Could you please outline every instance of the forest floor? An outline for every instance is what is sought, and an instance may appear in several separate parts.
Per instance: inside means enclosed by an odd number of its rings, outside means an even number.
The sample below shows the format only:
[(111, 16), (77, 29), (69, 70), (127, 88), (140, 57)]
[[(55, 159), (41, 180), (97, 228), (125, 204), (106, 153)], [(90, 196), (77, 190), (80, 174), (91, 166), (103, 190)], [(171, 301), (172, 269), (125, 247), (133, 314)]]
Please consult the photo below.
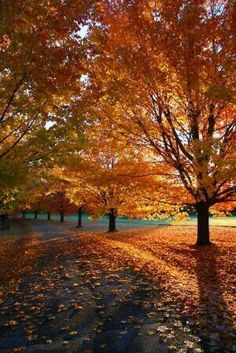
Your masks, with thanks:
[(235, 228), (212, 227), (213, 246), (197, 249), (193, 245), (195, 240), (194, 227), (163, 226), (151, 228), (127, 229), (111, 234), (101, 231), (88, 229), (76, 230), (73, 224), (31, 220), (18, 220), (13, 228), (20, 230), (9, 232), (0, 238), (0, 353), (26, 352), (43, 353), (49, 352), (92, 353), (198, 353), (205, 352), (227, 353), (236, 352), (235, 319), (235, 267), (233, 263), (235, 256)]

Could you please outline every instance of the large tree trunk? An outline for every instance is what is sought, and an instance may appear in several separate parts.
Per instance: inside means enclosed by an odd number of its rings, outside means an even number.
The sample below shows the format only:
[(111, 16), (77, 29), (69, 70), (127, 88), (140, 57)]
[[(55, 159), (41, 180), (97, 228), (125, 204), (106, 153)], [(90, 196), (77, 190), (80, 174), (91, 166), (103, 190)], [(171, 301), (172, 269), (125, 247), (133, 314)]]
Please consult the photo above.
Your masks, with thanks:
[(78, 228), (82, 227), (82, 207), (78, 207), (78, 221), (77, 226)]
[(47, 219), (50, 220), (51, 220), (51, 213), (49, 211), (47, 214)]
[(34, 218), (37, 219), (38, 215), (38, 211), (35, 211), (34, 214)]
[(64, 213), (62, 213), (64, 212), (60, 213), (60, 222), (63, 223), (64, 221)]
[(199, 246), (211, 245), (210, 244), (209, 224), (209, 205), (205, 203), (200, 203), (196, 205), (197, 213), (197, 241), (196, 245)]
[(9, 221), (9, 217), (7, 213), (5, 214), (3, 214), (2, 217), (2, 229), (5, 230), (9, 229), (10, 228)]
[(115, 209), (111, 209), (109, 213), (109, 232), (115, 232), (116, 230), (116, 216), (117, 214)]

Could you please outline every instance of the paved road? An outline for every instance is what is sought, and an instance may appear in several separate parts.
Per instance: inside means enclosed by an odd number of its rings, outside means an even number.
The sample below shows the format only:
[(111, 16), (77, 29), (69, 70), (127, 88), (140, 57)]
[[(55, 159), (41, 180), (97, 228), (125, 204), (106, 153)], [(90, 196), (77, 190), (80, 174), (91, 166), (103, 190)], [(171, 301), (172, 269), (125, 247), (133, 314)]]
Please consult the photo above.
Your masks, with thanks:
[[(100, 266), (102, 259), (97, 255), (83, 255), (79, 253), (80, 235), (75, 236), (64, 230), (60, 231), (58, 225), (40, 221), (36, 221), (31, 223), (37, 242), (37, 246), (43, 245), (43, 251), (37, 259), (30, 274), (21, 279), (16, 290), (7, 296), (3, 304), (0, 308), (0, 353), (18, 352), (37, 353), (43, 352), (100, 353), (169, 353), (173, 352), (186, 353), (194, 352), (199, 353), (205, 351), (200, 346), (198, 338), (193, 335), (183, 321), (178, 319), (175, 306), (165, 298), (157, 285), (153, 285), (144, 277), (131, 271), (127, 265), (126, 270), (112, 268), (107, 272)], [(60, 252), (64, 248), (73, 250)]]

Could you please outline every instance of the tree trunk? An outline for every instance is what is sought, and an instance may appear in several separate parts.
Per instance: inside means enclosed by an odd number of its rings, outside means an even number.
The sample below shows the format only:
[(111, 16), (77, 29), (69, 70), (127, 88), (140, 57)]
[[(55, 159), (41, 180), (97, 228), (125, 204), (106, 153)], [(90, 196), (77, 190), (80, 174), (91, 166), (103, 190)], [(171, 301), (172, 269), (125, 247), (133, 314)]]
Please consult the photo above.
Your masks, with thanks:
[(2, 229), (5, 230), (9, 229), (10, 228), (9, 221), (9, 217), (7, 213), (5, 214), (3, 214), (2, 217)]
[(47, 219), (50, 220), (51, 220), (51, 213), (49, 211), (47, 214)]
[(60, 222), (63, 223), (64, 221), (64, 213), (62, 213), (64, 212), (60, 213)]
[(200, 203), (196, 205), (197, 213), (197, 241), (196, 245), (199, 246), (211, 245), (210, 244), (209, 224), (209, 205), (205, 203)]
[(115, 232), (116, 230), (116, 216), (117, 214), (115, 209), (111, 209), (109, 213), (109, 232)]
[(23, 211), (22, 214), (22, 218), (26, 218), (26, 211)]
[(78, 221), (77, 226), (78, 228), (82, 227), (82, 207), (78, 207)]
[(35, 211), (34, 214), (34, 218), (37, 219), (38, 215), (38, 211)]

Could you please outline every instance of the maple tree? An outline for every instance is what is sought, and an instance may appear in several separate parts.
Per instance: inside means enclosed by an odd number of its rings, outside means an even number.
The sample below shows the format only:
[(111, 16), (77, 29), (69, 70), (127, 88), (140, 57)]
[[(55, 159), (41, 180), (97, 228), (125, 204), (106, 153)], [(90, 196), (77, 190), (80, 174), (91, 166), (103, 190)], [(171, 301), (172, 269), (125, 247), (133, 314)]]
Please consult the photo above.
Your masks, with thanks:
[[(40, 184), (30, 189), (26, 187), (25, 193), (21, 195), (21, 199), (18, 204), (18, 208), (16, 210), (22, 209), (27, 210), (34, 212), (34, 218), (37, 219), (39, 212), (47, 213), (47, 219), (51, 221), (51, 214), (60, 214), (60, 222), (64, 222), (65, 215), (70, 215), (75, 212), (78, 211), (78, 207), (67, 197), (64, 191), (53, 190), (48, 188), (48, 184)], [(31, 191), (31, 195), (29, 197), (29, 191)]]
[(77, 211), (77, 206), (73, 203), (72, 203), (68, 197), (67, 198), (64, 191), (59, 191), (50, 194), (44, 197), (41, 201), (41, 206), (43, 210), (48, 212), (49, 213), (59, 213), (60, 215), (60, 222), (64, 222), (64, 217), (65, 215), (69, 215), (76, 211)]
[[(136, 151), (130, 146), (128, 142), (118, 139), (114, 141), (111, 135), (112, 128), (99, 123), (95, 123), (84, 131), (85, 137), (87, 144), (86, 148), (78, 155), (71, 156), (63, 167), (55, 167), (52, 173), (53, 178), (63, 185), (63, 188), (73, 202), (79, 206), (79, 217), (78, 224), (80, 224), (80, 210), (83, 205), (91, 214), (94, 219), (98, 218), (103, 215), (107, 215), (109, 220), (109, 231), (116, 231), (116, 216), (128, 216), (131, 218), (151, 218), (155, 217), (164, 218), (168, 216), (170, 212), (177, 213), (181, 207), (181, 204), (173, 204), (166, 201), (166, 192), (164, 192), (166, 185), (165, 179), (157, 173), (150, 160), (146, 162), (140, 151)], [(176, 195), (176, 188), (171, 190), (171, 187), (169, 191), (172, 195)], [(140, 169), (142, 169), (142, 173), (140, 176)]]
[(185, 202), (195, 206), (198, 216), (198, 228), (197, 245), (206, 245), (210, 243), (209, 230), (209, 210), (220, 204), (222, 209), (226, 202), (235, 207), (236, 177), (235, 151), (236, 135), (235, 85), (235, 1), (184, 1), (160, 0), (156, 1), (109, 2), (104, 0), (99, 6), (90, 40), (94, 45), (94, 53), (90, 76), (90, 88), (97, 102), (92, 114), (106, 124), (112, 122), (124, 131), (134, 143), (151, 148), (156, 155), (157, 162), (171, 166), (173, 173), (172, 183), (181, 185), (188, 194), (187, 198), (181, 197)]
[[(70, 186), (68, 190), (67, 188), (67, 194), (73, 204), (74, 203), (77, 207), (77, 216), (77, 228), (81, 228), (82, 226), (82, 216), (84, 212), (86, 204), (84, 197), (86, 196), (82, 188), (81, 187), (81, 182), (79, 186), (78, 180), (77, 180), (76, 184), (76, 188), (70, 181)], [(78, 176), (81, 177), (81, 175)], [(60, 181), (62, 179), (61, 177)]]
[[(215, 245), (206, 250), (190, 246), (195, 237), (192, 227), (158, 227), (154, 229), (130, 230), (115, 235), (117, 217), (142, 218), (168, 218), (182, 219), (193, 206), (198, 214), (198, 245), (209, 245), (209, 212), (217, 215), (230, 212), (236, 205), (236, 121), (235, 98), (236, 0), (105, 0), (99, 1), (67, 0), (17, 1), (1, 4), (0, 43), (0, 211), (4, 228), (8, 228), (8, 213), (33, 209), (36, 219), (39, 212), (59, 214), (62, 223), (65, 216), (77, 211), (78, 227), (82, 227), (82, 211), (89, 211), (94, 219), (106, 214), (109, 219), (109, 233), (87, 232), (81, 236), (66, 225), (35, 222), (32, 230), (24, 220), (16, 220), (17, 234), (5, 232), (0, 246), (0, 290), (1, 320), (4, 329), (2, 341), (9, 349), (22, 350), (18, 342), (22, 340), (29, 349), (63, 350), (84, 349), (90, 353), (98, 342), (98, 350), (111, 351), (113, 347), (133, 351), (140, 341), (145, 345), (145, 334), (157, 340), (161, 350), (202, 352), (207, 350), (231, 352), (234, 337), (233, 316), (235, 312), (232, 282), (235, 229), (214, 228), (212, 235)], [(79, 31), (88, 15), (89, 34), (85, 40), (81, 39)], [(26, 328), (22, 332), (22, 319)], [(87, 326), (84, 338), (84, 322)]]
[[(85, 57), (82, 40), (79, 32), (88, 9), (91, 5), (90, 1), (73, 1), (67, 2), (54, 0), (48, 1), (26, 1), (23, 5), (21, 0), (11, 1), (1, 1), (0, 36), (0, 124), (1, 128), (0, 135), (0, 190), (14, 189), (27, 182), (28, 172), (35, 164), (40, 166), (46, 161), (53, 162), (63, 145), (65, 149), (64, 139), (68, 137), (72, 116), (75, 112), (73, 104), (80, 98), (80, 79), (83, 72), (83, 61)], [(75, 111), (78, 112), (78, 105)]]
[(25, 168), (25, 176), (17, 186), (15, 190), (14, 198), (12, 198), (12, 205), (9, 210), (11, 214), (15, 215), (22, 211), (22, 217), (25, 218), (27, 211), (34, 212), (34, 217), (37, 218), (38, 214), (41, 210), (40, 202), (39, 201), (42, 196), (46, 191), (45, 181), (43, 178), (46, 174), (46, 168), (41, 165), (37, 166), (38, 165), (34, 165), (29, 168)]
[[(67, 163), (63, 162), (63, 167), (59, 166), (54, 167), (54, 168), (50, 174), (50, 178), (54, 179), (53, 186), (57, 185), (57, 189), (61, 189), (65, 190), (65, 194), (66, 196), (74, 206), (74, 212), (77, 212), (77, 228), (82, 228), (82, 217), (84, 210), (86, 206), (86, 188), (85, 181), (83, 178), (83, 174), (79, 169), (81, 166), (81, 159), (72, 154), (72, 159), (67, 159)], [(64, 164), (67, 164), (66, 168)]]
[(1, 193), (0, 204), (0, 217), (2, 224), (2, 229), (9, 229), (10, 226), (9, 221), (9, 212), (15, 207), (16, 203), (17, 189), (12, 188), (10, 189), (8, 188)]
[[(19, 0), (7, 6), (3, 3), (0, 37), (1, 61), (0, 65), (1, 95), (0, 171), (1, 175), (0, 188), (7, 194), (20, 189), (35, 164), (41, 167), (46, 160), (48, 170), (58, 164), (73, 172), (73, 183), (77, 182), (78, 226), (81, 222), (81, 208), (90, 184), (106, 193), (105, 201), (94, 201), (89, 197), (91, 211), (95, 214), (109, 214), (113, 224), (119, 209), (120, 214), (144, 217), (156, 214), (175, 214), (186, 205), (194, 205), (198, 214), (198, 245), (210, 244), (209, 229), (209, 211), (217, 214), (223, 211), (230, 212), (235, 206), (235, 181), (236, 175), (235, 152), (235, 93), (234, 89), (235, 51), (235, 9), (234, 2), (216, 0), (187, 1), (113, 1), (105, 0), (101, 2), (80, 1), (62, 2), (52, 0), (48, 2), (31, 1), (22, 6)], [(102, 140), (100, 145), (82, 153), (86, 167), (79, 173), (74, 166), (68, 168), (67, 156), (73, 163), (73, 152), (78, 158), (78, 142), (84, 139), (84, 132), (86, 140), (95, 135)], [(89, 35), (83, 40), (78, 32), (88, 19)], [(95, 129), (88, 137), (81, 124), (82, 120), (88, 130), (95, 124)], [(114, 166), (110, 167), (110, 155), (106, 154), (109, 145), (115, 160)], [(96, 127), (97, 120), (104, 131), (103, 137)], [(129, 209), (132, 201), (136, 204), (132, 215)], [(68, 194), (73, 195), (76, 189), (72, 186)], [(85, 184), (78, 183), (80, 176)], [(116, 192), (107, 191), (117, 187)], [(167, 187), (165, 193), (163, 186), (165, 182)], [(146, 178), (139, 178), (142, 173)], [(105, 151), (101, 159), (103, 147)]]
[(48, 194), (49, 195), (42, 195), (40, 199), (40, 208), (42, 211), (43, 212), (47, 214), (47, 220), (49, 221), (51, 220), (51, 216), (53, 212), (58, 212), (52, 204), (52, 195)]
[(15, 159), (10, 161), (0, 161), (0, 176), (1, 174), (0, 183), (0, 191), (1, 195), (0, 200), (0, 215), (2, 219), (2, 223), (3, 229), (9, 227), (9, 213), (14, 211), (14, 210), (17, 205), (18, 200), (20, 191), (25, 182), (25, 179), (28, 171), (26, 167), (18, 160), (20, 159)]

